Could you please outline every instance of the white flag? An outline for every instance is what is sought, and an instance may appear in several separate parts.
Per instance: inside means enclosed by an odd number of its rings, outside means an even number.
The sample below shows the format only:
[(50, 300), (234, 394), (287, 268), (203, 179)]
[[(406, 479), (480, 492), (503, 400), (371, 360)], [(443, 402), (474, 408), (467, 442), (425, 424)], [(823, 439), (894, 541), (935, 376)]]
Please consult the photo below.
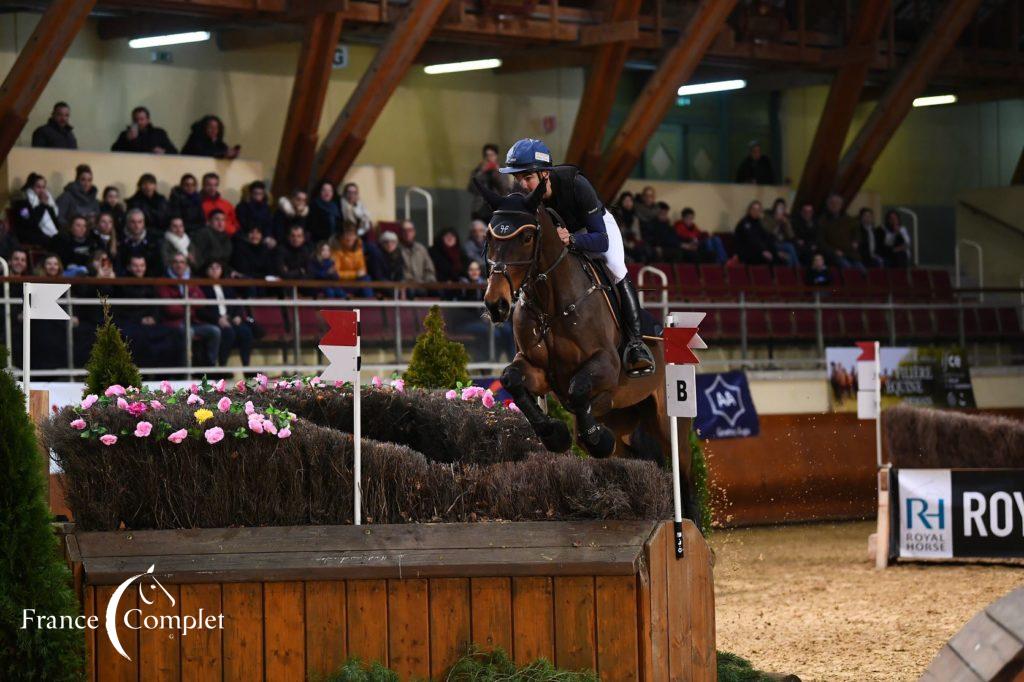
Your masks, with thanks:
[[(706, 316), (706, 312), (671, 312), (668, 314), (672, 317), (674, 326), (686, 328), (698, 328), (700, 324)], [(708, 347), (706, 343), (697, 332), (687, 346), (692, 349), (707, 349)]]
[(322, 380), (330, 382), (339, 380), (356, 384), (359, 380), (359, 346), (320, 345), (319, 348), (327, 359), (328, 364), (321, 376)]
[(58, 305), (58, 299), (70, 288), (70, 284), (28, 283), (24, 285), (24, 295), (28, 298), (30, 315), (32, 319), (58, 320), (70, 320), (68, 313)]

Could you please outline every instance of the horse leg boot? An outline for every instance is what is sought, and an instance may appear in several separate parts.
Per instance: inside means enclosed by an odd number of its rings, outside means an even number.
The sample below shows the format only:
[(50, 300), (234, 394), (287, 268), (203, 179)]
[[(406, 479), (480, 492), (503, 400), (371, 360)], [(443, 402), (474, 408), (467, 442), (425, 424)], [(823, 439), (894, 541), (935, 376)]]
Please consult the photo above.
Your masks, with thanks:
[[(512, 396), (515, 403), (533, 427), (535, 432), (547, 449), (553, 452), (566, 452), (570, 447), (572, 442), (568, 427), (562, 422), (552, 418), (543, 413), (537, 404), (535, 396), (528, 390), (526, 371), (517, 364), (518, 358), (506, 368), (500, 379), (503, 386)], [(538, 393), (547, 394), (547, 390)]]
[(619, 281), (616, 286), (619, 294), (622, 323), (622, 331), (626, 338), (626, 345), (624, 355), (624, 363), (627, 375), (631, 378), (636, 378), (651, 375), (655, 369), (655, 360), (650, 350), (644, 342), (641, 329), (640, 312), (640, 306), (636, 292), (628, 276)]
[(591, 397), (597, 387), (599, 392), (605, 390), (602, 379), (599, 354), (584, 363), (570, 381), (568, 393), (568, 405), (576, 417), (577, 439), (593, 457), (602, 458), (610, 456), (615, 449), (616, 439), (610, 430), (596, 420), (592, 412), (593, 402)]

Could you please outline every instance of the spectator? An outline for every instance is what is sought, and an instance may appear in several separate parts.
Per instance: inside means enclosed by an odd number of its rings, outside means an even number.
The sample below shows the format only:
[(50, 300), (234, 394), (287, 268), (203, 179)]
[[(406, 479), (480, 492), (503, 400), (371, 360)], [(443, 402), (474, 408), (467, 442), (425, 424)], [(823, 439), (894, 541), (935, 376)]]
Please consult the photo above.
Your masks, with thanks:
[(776, 183), (776, 175), (770, 159), (762, 153), (760, 143), (755, 140), (750, 142), (748, 155), (739, 166), (735, 182), (745, 184), (771, 185)]
[(377, 242), (368, 238), (362, 238), (362, 246), (366, 265), (367, 275), (370, 281), (378, 281), (385, 269), (383, 261), (383, 254)]
[(884, 248), (885, 260), (888, 267), (901, 268), (909, 267), (911, 263), (910, 252), (912, 240), (909, 230), (902, 224), (899, 212), (890, 209), (886, 214), (885, 223)]
[(278, 242), (283, 242), (287, 240), (292, 225), (300, 224), (305, 230), (309, 214), (308, 196), (306, 192), (301, 190), (294, 190), (289, 197), (281, 197), (278, 201), (278, 207), (273, 216), (273, 228), (270, 234)]
[(344, 224), (351, 224), (356, 226), (358, 236), (363, 237), (372, 230), (373, 222), (367, 210), (360, 200), (359, 187), (351, 182), (344, 185), (340, 201), (340, 205)]
[(7, 222), (1, 212), (0, 214), (0, 257), (6, 260), (10, 260), (12, 253), (21, 248), (11, 226)]
[(682, 244), (670, 221), (670, 207), (664, 202), (658, 202), (656, 215), (652, 220), (640, 223), (641, 227), (642, 240), (648, 249), (652, 259), (659, 261), (675, 262), (683, 259)]
[(796, 239), (792, 226), (785, 199), (780, 197), (774, 201), (771, 213), (763, 218), (763, 227), (774, 239), (777, 250), (786, 255), (788, 263), (794, 266), (799, 264), (798, 250), (795, 243)]
[(186, 231), (184, 222), (181, 217), (172, 217), (167, 230), (161, 243), (161, 261), (164, 269), (169, 269), (175, 255), (184, 255), (191, 266), (193, 262), (191, 250), (191, 239)]
[[(489, 335), (495, 334), (496, 361), (505, 352), (510, 362), (515, 356), (515, 346), (510, 321), (495, 326), (481, 318), (481, 308), (477, 308), (456, 308), (448, 310), (448, 319), (451, 326), (459, 335), (470, 337), (471, 357), (482, 359), (487, 358), (489, 351)], [(476, 261), (470, 261), (465, 274), (457, 280), (464, 284), (486, 285), (482, 269)], [(485, 292), (483, 288), (468, 288), (457, 293), (460, 300), (467, 301), (482, 302)]]
[(232, 249), (231, 266), (241, 276), (253, 279), (263, 279), (270, 275), (274, 274), (274, 250), (265, 242), (262, 230), (258, 224), (251, 224), (243, 233), (235, 237)]
[[(237, 292), (232, 288), (217, 284), (201, 286), (205, 299), (218, 301), (216, 306), (202, 306), (198, 312), (198, 318), (205, 323), (218, 325), (221, 336), (219, 347), (219, 366), (226, 366), (232, 350), (237, 348), (242, 367), (249, 367), (254, 339), (252, 320), (243, 306), (226, 304), (227, 300), (238, 298)], [(210, 280), (221, 280), (224, 274), (225, 267), (219, 260), (213, 260), (206, 265), (205, 276)]]
[(325, 241), (340, 231), (343, 225), (343, 221), (341, 209), (334, 192), (333, 184), (327, 180), (321, 180), (316, 187), (316, 195), (313, 199), (307, 222), (307, 227), (312, 238), (317, 241)]
[(885, 263), (882, 255), (885, 251), (885, 240), (886, 232), (883, 227), (875, 224), (872, 210), (867, 207), (862, 207), (858, 216), (860, 229), (859, 240), (859, 254), (861, 262), (870, 267), (884, 267)]
[(463, 244), (464, 255), (468, 261), (477, 262), (480, 266), (482, 271), (486, 271), (486, 240), (488, 228), (487, 223), (479, 219), (474, 219), (470, 226), (468, 238)]
[(859, 228), (851, 218), (844, 213), (844, 203), (841, 195), (833, 193), (827, 199), (825, 212), (819, 219), (819, 225), (820, 243), (824, 251), (827, 260), (831, 259), (833, 264), (845, 268), (860, 266), (859, 259)]
[(482, 159), (471, 173), (467, 189), (472, 196), (471, 219), (481, 221), (486, 224), (490, 219), (493, 212), (489, 205), (480, 194), (476, 186), (477, 181), (500, 196), (505, 196), (512, 191), (512, 181), (509, 176), (501, 174), (498, 170), (499, 149), (493, 142), (483, 145), (482, 152)]
[(818, 228), (813, 203), (804, 203), (800, 208), (799, 213), (791, 218), (791, 223), (795, 238), (794, 242), (798, 250), (805, 260), (818, 248)]
[(393, 231), (387, 231), (382, 233), (378, 240), (383, 256), (384, 270), (379, 280), (386, 281), (397, 282), (404, 281), (404, 263), (403, 252), (399, 244), (398, 236)]
[(639, 222), (635, 212), (635, 196), (630, 192), (626, 191), (621, 193), (615, 206), (609, 208), (615, 217), (621, 232), (626, 255), (632, 262), (644, 263), (651, 262), (651, 253), (643, 240)]
[(114, 228), (119, 238), (124, 236), (126, 210), (125, 205), (121, 202), (119, 190), (115, 187), (111, 186), (107, 186), (103, 191), (101, 204), (99, 210), (100, 214), (107, 214), (111, 216), (113, 220)]
[(207, 115), (192, 124), (190, 134), (182, 150), (182, 155), (192, 155), (218, 158), (234, 159), (239, 155), (240, 145), (229, 147), (224, 141), (224, 127), (221, 119), (213, 115)]
[(64, 264), (68, 276), (86, 275), (93, 251), (100, 248), (100, 244), (91, 233), (85, 217), (77, 216), (72, 220), (67, 232), (60, 233), (51, 243), (51, 247)]
[[(190, 318), (191, 337), (187, 341), (184, 337), (186, 309), (184, 305), (162, 305), (161, 324), (177, 333), (183, 344), (198, 339), (202, 344), (202, 352), (195, 358), (201, 366), (216, 367), (219, 356), (219, 348), (221, 340), (221, 329), (218, 325), (205, 322), (198, 317), (198, 310), (204, 306), (192, 306)], [(184, 299), (186, 292), (192, 301), (205, 300), (205, 295), (199, 287), (189, 284), (191, 273), (187, 260), (183, 255), (179, 254), (174, 256), (165, 276), (182, 281), (177, 285), (165, 285), (158, 288), (157, 293), (160, 298), (172, 300)]]
[(208, 218), (208, 225), (191, 236), (192, 256), (192, 261), (200, 271), (204, 271), (210, 262), (216, 260), (223, 263), (230, 262), (233, 250), (232, 237), (227, 233), (225, 213), (219, 209), (213, 209)]
[(96, 223), (93, 229), (93, 234), (99, 246), (116, 262), (118, 262), (118, 237), (113, 216), (109, 213), (101, 212), (96, 219)]
[(635, 202), (634, 209), (636, 217), (642, 230), (644, 223), (656, 220), (658, 209), (654, 187), (648, 186), (643, 188), (640, 194), (640, 202)]
[(93, 175), (90, 167), (85, 164), (81, 164), (76, 167), (76, 174), (75, 181), (66, 185), (63, 192), (56, 201), (61, 227), (67, 227), (75, 216), (84, 216), (90, 223), (99, 212), (100, 207), (97, 197), (97, 189), (93, 184)]
[(805, 280), (808, 286), (814, 286), (818, 287), (822, 286), (827, 287), (832, 284), (832, 277), (831, 272), (827, 266), (825, 260), (824, 255), (820, 253), (816, 253), (812, 256), (811, 263), (806, 274)]
[(436, 281), (435, 268), (428, 249), (421, 243), (416, 241), (416, 229), (413, 221), (405, 220), (401, 224), (400, 247), (403, 263), (404, 282), (428, 283)]
[(203, 175), (202, 182), (202, 198), (201, 203), (204, 215), (208, 222), (214, 210), (219, 210), (224, 214), (225, 230), (228, 236), (232, 236), (239, 231), (239, 224), (234, 207), (219, 194), (219, 176), (215, 173), (211, 172)]
[(153, 233), (154, 237), (158, 237), (165, 229), (170, 207), (166, 198), (157, 192), (157, 182), (155, 176), (150, 173), (144, 173), (138, 180), (136, 193), (127, 200), (127, 209), (137, 209), (143, 211), (147, 230)]
[(266, 187), (262, 181), (253, 181), (248, 187), (248, 198), (241, 201), (236, 208), (236, 215), (240, 226), (243, 232), (247, 232), (250, 227), (255, 226), (259, 228), (262, 236), (274, 241), (269, 245), (272, 249), (276, 242), (273, 236), (273, 215), (268, 202)]
[(684, 250), (691, 244), (697, 244), (701, 252), (709, 254), (709, 257), (697, 257), (698, 262), (716, 262), (723, 265), (728, 259), (728, 255), (720, 237), (716, 235), (711, 235), (701, 230), (695, 223), (695, 210), (686, 206), (681, 213), (681, 220), (674, 225), (674, 229), (682, 241)]
[(306, 232), (301, 222), (296, 222), (290, 226), (285, 241), (277, 249), (275, 269), (275, 275), (287, 280), (299, 280), (311, 278), (311, 273), (309, 269), (313, 254), (306, 240)]
[[(114, 306), (114, 319), (128, 341), (136, 364), (142, 367), (169, 367), (183, 365), (185, 360), (183, 335), (168, 332), (161, 323), (162, 315), (160, 306), (148, 304)], [(157, 299), (157, 289), (145, 281), (147, 274), (147, 264), (144, 258), (136, 256), (129, 260), (127, 270), (130, 279), (129, 283), (114, 288), (114, 296), (127, 299)]]
[(203, 207), (202, 197), (198, 191), (198, 181), (192, 173), (186, 173), (181, 178), (178, 186), (172, 188), (169, 203), (169, 214), (182, 219), (186, 233), (191, 234), (205, 226), (206, 218)]
[(144, 213), (139, 209), (132, 209), (127, 212), (126, 221), (125, 238), (119, 246), (120, 260), (120, 268), (122, 272), (127, 271), (127, 266), (133, 256), (143, 257), (147, 263), (147, 271), (152, 272), (159, 272), (160, 266), (159, 239), (149, 235), (146, 227)]
[(56, 103), (53, 108), (49, 119), (46, 124), (35, 129), (32, 135), (31, 147), (39, 148), (77, 149), (77, 141), (73, 132), (73, 128), (70, 124), (70, 106), (65, 102), (61, 101)]
[(177, 154), (177, 149), (167, 135), (164, 129), (153, 126), (151, 123), (149, 110), (143, 106), (137, 106), (132, 112), (132, 123), (120, 135), (111, 148), (112, 151), (141, 153), (170, 154)]
[[(73, 326), (73, 358), (74, 366), (79, 367), (86, 364), (96, 335), (96, 330), (102, 321), (102, 306), (99, 299), (109, 298), (113, 293), (114, 287), (104, 284), (86, 283), (76, 283), (71, 285), (70, 294), (73, 298), (93, 299), (93, 303), (76, 305), (74, 309), (79, 323)], [(65, 271), (65, 276), (76, 276), (71, 274), (73, 268), (82, 275), (112, 281), (116, 276), (110, 256), (100, 248), (89, 255), (87, 265), (79, 270), (79, 266), (68, 266)]]
[(21, 244), (28, 245), (46, 246), (58, 234), (58, 211), (56, 203), (46, 187), (46, 179), (37, 173), (30, 173), (21, 189), (25, 197), (13, 203), (12, 208), (15, 235)]
[(435, 238), (434, 243), (429, 250), (436, 274), (436, 280), (440, 282), (457, 282), (465, 274), (467, 262), (456, 231), (451, 228), (446, 228)]
[[(310, 261), (308, 268), (309, 273), (312, 279), (331, 282), (341, 282), (330, 244), (326, 241), (320, 241), (315, 248), (315, 255)], [(318, 290), (319, 294), (329, 299), (347, 299), (348, 295), (342, 287), (327, 287)]]
[(748, 265), (784, 263), (788, 260), (778, 249), (774, 237), (764, 229), (762, 221), (763, 215), (763, 208), (760, 202), (755, 200), (749, 204), (746, 214), (738, 223), (735, 229), (737, 254), (741, 262)]
[[(370, 281), (367, 271), (363, 246), (355, 226), (347, 226), (343, 231), (340, 237), (331, 241), (331, 256), (333, 260), (337, 277), (342, 280), (347, 281), (355, 280), (360, 281)], [(349, 293), (366, 298), (373, 298), (373, 292), (369, 287), (356, 290), (349, 290)]]

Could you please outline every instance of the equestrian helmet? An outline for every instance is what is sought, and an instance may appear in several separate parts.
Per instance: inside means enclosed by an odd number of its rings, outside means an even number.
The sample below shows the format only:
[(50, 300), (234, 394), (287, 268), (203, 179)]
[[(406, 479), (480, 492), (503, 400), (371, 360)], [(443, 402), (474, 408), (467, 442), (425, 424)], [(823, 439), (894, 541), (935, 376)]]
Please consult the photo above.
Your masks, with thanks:
[(507, 153), (505, 162), (506, 166), (499, 169), (502, 174), (511, 174), (548, 169), (552, 167), (550, 148), (543, 141), (529, 138), (524, 138), (514, 143)]

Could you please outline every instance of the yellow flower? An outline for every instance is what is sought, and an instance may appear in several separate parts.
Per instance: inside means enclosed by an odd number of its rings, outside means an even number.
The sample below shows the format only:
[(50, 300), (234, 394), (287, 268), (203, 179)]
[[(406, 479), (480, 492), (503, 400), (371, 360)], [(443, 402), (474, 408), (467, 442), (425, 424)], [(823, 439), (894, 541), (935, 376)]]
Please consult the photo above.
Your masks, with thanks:
[(214, 416), (214, 413), (210, 410), (205, 408), (201, 408), (194, 413), (194, 415), (200, 425)]

